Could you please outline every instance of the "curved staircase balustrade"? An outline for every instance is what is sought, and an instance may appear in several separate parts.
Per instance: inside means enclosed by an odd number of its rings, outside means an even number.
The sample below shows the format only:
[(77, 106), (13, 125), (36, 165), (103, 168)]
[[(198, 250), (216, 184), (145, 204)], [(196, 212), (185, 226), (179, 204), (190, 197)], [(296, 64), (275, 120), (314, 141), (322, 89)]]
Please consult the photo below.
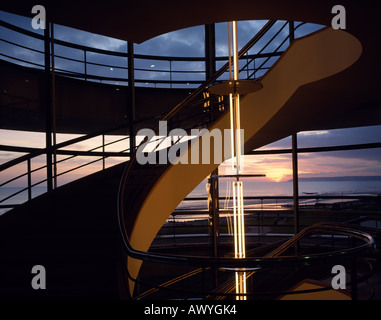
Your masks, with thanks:
[[(241, 126), (245, 131), (245, 151), (252, 150), (261, 146), (257, 141), (253, 145), (252, 139), (282, 108), (294, 94), (308, 84), (320, 82), (347, 69), (357, 61), (362, 52), (362, 47), (359, 41), (353, 36), (345, 32), (327, 28), (295, 41), (261, 80), (264, 89), (241, 98)], [(156, 234), (168, 217), (182, 200), (211, 172), (216, 168), (219, 164), (179, 164), (158, 168), (156, 173), (153, 168), (141, 166), (136, 162), (136, 157), (132, 159), (124, 174), (121, 183), (118, 204), (121, 233), (127, 249), (131, 256), (128, 260), (128, 272), (133, 279), (137, 277), (141, 264), (132, 248), (144, 256), (143, 252), (147, 251)], [(229, 129), (229, 113), (225, 112), (208, 127), (209, 131), (216, 128), (220, 130)], [(170, 120), (181, 110), (186, 110), (185, 105), (193, 97), (188, 97), (185, 101), (174, 108), (163, 120)], [(272, 129), (289, 135), (289, 130), (298, 131), (298, 123), (293, 122), (291, 127)], [(149, 186), (138, 176), (145, 171), (150, 173)], [(195, 91), (194, 95), (199, 94), (208, 84)], [(133, 291), (134, 283), (130, 281), (130, 291)], [(221, 264), (221, 260), (213, 262)], [(231, 263), (237, 265), (236, 261)]]
[[(135, 298), (144, 297), (160, 290), (171, 291), (175, 293), (185, 293), (197, 297), (204, 296), (208, 298), (222, 298), (235, 297), (238, 295), (233, 292), (235, 288), (235, 279), (230, 280), (222, 284), (214, 290), (206, 293), (190, 289), (182, 289), (170, 288), (170, 286), (184, 279), (204, 271), (210, 268), (217, 268), (229, 270), (246, 269), (257, 269), (247, 273), (247, 279), (258, 272), (266, 272), (266, 270), (273, 270), (280, 266), (285, 267), (291, 266), (298, 267), (320, 265), (327, 262), (331, 264), (338, 263), (342, 263), (354, 258), (358, 259), (374, 248), (375, 244), (374, 235), (380, 235), (379, 231), (373, 228), (366, 228), (347, 224), (329, 223), (317, 223), (306, 228), (288, 240), (276, 244), (272, 244), (268, 247), (277, 247), (273, 251), (263, 256), (251, 256), (244, 259), (236, 259), (225, 257), (216, 258), (210, 257), (176, 255), (152, 253), (139, 251), (132, 248), (128, 241), (125, 244), (128, 256), (143, 261), (155, 262), (162, 264), (172, 264), (199, 268), (189, 273), (171, 280), (161, 285), (153, 285), (143, 280), (135, 278), (127, 271), (128, 279), (133, 282), (141, 284), (153, 288)], [(335, 249), (329, 252), (304, 254), (305, 255), (282, 255), (283, 253), (292, 248), (299, 242), (308, 237), (314, 236), (318, 234), (347, 236), (351, 238), (360, 240), (363, 243), (347, 248)], [(245, 296), (250, 297), (294, 295), (332, 290), (330, 287), (316, 289), (283, 291), (267, 291), (246, 292)], [(358, 278), (358, 283), (366, 280), (374, 270), (370, 270), (366, 277)], [(127, 267), (127, 258), (125, 261)]]

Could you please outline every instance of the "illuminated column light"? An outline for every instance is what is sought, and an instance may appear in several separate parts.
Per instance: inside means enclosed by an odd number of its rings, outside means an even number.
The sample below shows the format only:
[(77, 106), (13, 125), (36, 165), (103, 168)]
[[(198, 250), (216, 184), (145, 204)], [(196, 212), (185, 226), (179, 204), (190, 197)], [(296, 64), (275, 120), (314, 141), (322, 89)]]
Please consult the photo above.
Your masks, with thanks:
[(233, 197), (234, 219), (234, 234), (235, 254), (235, 258), (246, 258), (245, 245), (245, 229), (244, 216), (243, 193), (243, 185), (241, 181), (233, 181)]
[[(238, 49), (237, 32), (237, 22), (233, 21), (232, 23), (228, 22), (229, 32), (229, 72), (230, 80), (233, 84), (234, 90), (229, 96), (230, 108), (231, 144), (232, 168), (235, 172), (237, 176), (236, 181), (232, 181), (233, 199), (234, 223), (233, 233), (234, 239), (234, 250), (236, 259), (242, 259), (246, 257), (245, 234), (244, 209), (243, 198), (243, 185), (239, 178), (241, 167), (241, 148), (240, 125), (240, 97), (238, 92), (235, 91), (236, 83), (239, 79)], [(246, 294), (246, 274), (245, 270), (235, 271), (236, 291), (237, 294)], [(233, 63), (231, 63), (231, 26), (232, 24), (233, 42)], [(238, 300), (246, 300), (246, 296), (239, 295), (235, 298)], [(233, 64), (233, 74), (231, 69)]]
[[(247, 293), (246, 282), (246, 272), (236, 272), (235, 275), (236, 289), (236, 293), (241, 294), (245, 294)], [(236, 297), (236, 300), (247, 300), (247, 297), (243, 295), (241, 295)]]
[(233, 171), (238, 175), (242, 167), (241, 148), (241, 138), (240, 115), (240, 100), (239, 102), (240, 97), (238, 93), (234, 93), (229, 95), (230, 107), (230, 121), (231, 131), (230, 129), (231, 137), (231, 145), (232, 167)]
[[(247, 79), (239, 80), (239, 62), (237, 32), (237, 21), (228, 22), (228, 52), (229, 56), (228, 65), (229, 80), (213, 84), (207, 90), (215, 95), (222, 96), (229, 95), (230, 119), (230, 140), (231, 176), (236, 178), (232, 183), (227, 185), (231, 188), (233, 195), (233, 202), (234, 220), (232, 224), (229, 219), (228, 228), (233, 232), (234, 244), (234, 257), (237, 259), (246, 259), (245, 229), (243, 193), (243, 185), (240, 180), (244, 175), (241, 173), (244, 169), (243, 145), (244, 140), (240, 122), (240, 95), (245, 95), (253, 93), (263, 88), (259, 80), (251, 80)], [(247, 296), (246, 280), (248, 270), (245, 268), (235, 269), (235, 281), (236, 286), (237, 300), (246, 300)]]
[[(245, 233), (244, 211), (243, 198), (243, 185), (241, 181), (233, 181), (232, 184), (233, 194), (234, 224), (233, 232), (234, 240), (234, 250), (236, 259), (241, 259), (246, 258)], [(240, 270), (235, 272), (236, 284), (236, 293), (241, 294), (247, 293), (246, 288), (246, 272)], [(246, 296), (240, 296), (242, 295), (236, 297), (237, 300), (246, 300)]]

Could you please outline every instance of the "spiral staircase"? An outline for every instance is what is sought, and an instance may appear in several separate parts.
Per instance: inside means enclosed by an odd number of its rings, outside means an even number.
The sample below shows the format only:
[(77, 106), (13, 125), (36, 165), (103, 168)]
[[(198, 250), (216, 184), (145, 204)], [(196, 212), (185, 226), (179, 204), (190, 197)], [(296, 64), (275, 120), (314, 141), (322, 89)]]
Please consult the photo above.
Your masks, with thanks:
[[(282, 297), (307, 278), (304, 267), (310, 265), (315, 267), (324, 261), (349, 263), (353, 276), (351, 283), (354, 289), (358, 280), (353, 259), (363, 257), (378, 262), (379, 258), (374, 248), (379, 236), (377, 230), (335, 225), (316, 225), (294, 236), (291, 240), (277, 243), (275, 247), (253, 248), (251, 256), (246, 259), (232, 259), (228, 252), (225, 257), (206, 257), (150, 252), (150, 246), (160, 228), (182, 200), (220, 164), (162, 164), (142, 165), (137, 162), (135, 150), (129, 150), (130, 160), (70, 183), (22, 204), (0, 217), (0, 247), (2, 258), (0, 273), (0, 296), (6, 298), (140, 298), (136, 286), (149, 286), (143, 279), (144, 263), (156, 263), (169, 270), (177, 268), (183, 272), (172, 284), (190, 278), (189, 286), (193, 285), (191, 276), (202, 278), (220, 268), (251, 268), (255, 270), (267, 270), (274, 266), (292, 268), (292, 278), (285, 277), (289, 270), (279, 273), (285, 281), (266, 295), (272, 298)], [(379, 123), (378, 110), (370, 103), (364, 105), (363, 97), (375, 86), (373, 80), (362, 78), (365, 87), (355, 91), (357, 84), (352, 81), (364, 72), (374, 54), (364, 42), (347, 32), (325, 28), (315, 33), (294, 41), (282, 56), (260, 80), (264, 90), (246, 95), (242, 98), (242, 127), (245, 131), (244, 149), (248, 152), (299, 131), (346, 127)], [(227, 69), (225, 65), (161, 118), (156, 117), (151, 129), (158, 131), (158, 120), (167, 121), (169, 129), (180, 128), (188, 132), (195, 128), (224, 130), (229, 128), (229, 112), (222, 98), (212, 95), (205, 98), (204, 94)], [(303, 254), (291, 255), (289, 250), (309, 232), (342, 235), (354, 239), (352, 245), (333, 252), (317, 250)], [(211, 282), (199, 290), (197, 298), (204, 299), (235, 298), (234, 285), (228, 276), (217, 285)], [(33, 290), (30, 284), (33, 265), (45, 265), (48, 274), (46, 290)], [(252, 281), (252, 297), (264, 294), (259, 290), (279, 281), (273, 273)], [(264, 36), (275, 22), (271, 20), (240, 52), (241, 57)], [(169, 285), (168, 281), (165, 285), (153, 285), (153, 292), (164, 292)], [(255, 278), (260, 272), (253, 271), (247, 278)], [(178, 145), (180, 141), (172, 141), (168, 148)], [(319, 287), (318, 291), (330, 290)]]

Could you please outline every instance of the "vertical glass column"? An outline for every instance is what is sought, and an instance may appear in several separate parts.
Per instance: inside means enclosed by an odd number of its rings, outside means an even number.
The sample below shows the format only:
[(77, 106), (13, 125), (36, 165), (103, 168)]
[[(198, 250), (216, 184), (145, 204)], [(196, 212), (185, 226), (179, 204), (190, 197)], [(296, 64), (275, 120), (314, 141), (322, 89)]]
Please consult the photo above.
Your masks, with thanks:
[[(234, 216), (233, 221), (234, 251), (236, 259), (244, 259), (246, 256), (245, 231), (243, 192), (243, 184), (239, 179), (242, 162), (241, 154), (240, 115), (240, 96), (236, 89), (236, 84), (239, 79), (238, 46), (237, 33), (237, 22), (233, 21), (232, 23), (228, 22), (229, 32), (229, 74), (230, 80), (233, 84), (233, 92), (229, 95), (230, 107), (230, 121), (231, 143), (232, 169), (236, 176), (236, 180), (232, 181), (233, 199), (233, 208)], [(243, 270), (237, 270), (235, 273), (236, 286), (237, 300), (246, 300), (246, 296), (242, 295), (246, 293), (246, 272)], [(233, 58), (231, 50), (233, 46)]]

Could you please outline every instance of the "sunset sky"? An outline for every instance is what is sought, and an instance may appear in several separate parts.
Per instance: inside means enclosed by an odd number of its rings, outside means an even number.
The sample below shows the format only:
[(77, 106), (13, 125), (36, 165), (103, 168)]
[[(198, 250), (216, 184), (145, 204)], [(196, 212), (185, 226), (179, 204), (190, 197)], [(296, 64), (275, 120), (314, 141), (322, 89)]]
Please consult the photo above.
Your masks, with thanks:
[[(364, 149), (366, 150), (313, 153), (299, 154), (299, 177), (361, 176), (370, 176), (374, 175), (381, 176), (381, 149)], [(299, 147), (314, 147), (380, 142), (378, 140), (381, 135), (381, 126), (302, 133), (298, 134)], [(292, 179), (292, 163), (290, 154), (281, 154), (277, 155), (255, 155), (245, 156), (245, 168), (244, 173), (251, 174), (265, 174), (266, 178), (256, 178), (256, 181), (286, 181)], [(0, 144), (20, 146), (39, 147), (44, 145), (44, 134), (40, 133), (0, 130)], [(94, 164), (59, 178), (60, 183), (64, 183), (87, 174), (101, 169), (102, 162), (100, 161)], [(101, 139), (97, 137), (85, 143), (80, 143), (64, 148), (68, 150), (88, 150), (101, 146)], [(96, 159), (96, 157), (77, 157), (58, 166), (58, 173), (67, 170), (74, 166)], [(286, 138), (260, 149), (291, 149), (291, 138)], [(25, 163), (2, 172), (1, 181), (11, 178), (15, 173), (25, 169)], [(18, 153), (0, 152), (0, 163), (4, 163), (9, 160), (22, 155)], [(126, 147), (126, 142), (120, 142), (107, 148), (106, 151), (116, 151)], [(32, 163), (32, 169), (44, 164), (46, 158), (42, 156), (35, 159)], [(106, 167), (122, 162), (124, 158), (115, 158), (106, 160)], [(77, 135), (58, 135), (58, 142), (79, 136)], [(33, 175), (35, 181), (44, 176), (44, 170)], [(106, 143), (118, 139), (117, 135), (106, 137)], [(222, 164), (220, 173), (225, 173), (228, 165)], [(20, 179), (19, 183), (15, 182), (13, 185), (23, 184), (24, 180)], [(68, 156), (58, 156), (58, 160), (63, 158)]]
[[(345, 151), (310, 153), (303, 153), (298, 155), (299, 177), (325, 177), (348, 176), (381, 176), (381, 149), (364, 149), (366, 150)], [(381, 135), (381, 126), (374, 126), (372, 127), (367, 127), (348, 129), (340, 129), (327, 131), (307, 132), (302, 132), (298, 134), (298, 148), (311, 147), (335, 146), (352, 144), (373, 143), (378, 142)], [(260, 174), (266, 174), (266, 178), (261, 178), (266, 181), (287, 181), (292, 179), (292, 160), (290, 154), (280, 154), (278, 155), (255, 155), (245, 156), (245, 173)], [(262, 149), (291, 149), (291, 139), (290, 137), (261, 148)]]
[[(309, 154), (305, 153), (299, 155), (299, 177), (310, 177), (376, 175), (381, 176), (381, 149), (370, 149), (368, 150), (332, 152)], [(199, 26), (159, 36), (135, 47), (135, 52), (139, 54), (146, 54), (199, 57), (204, 55), (204, 26)], [(380, 142), (381, 132), (381, 126), (359, 128), (301, 133), (298, 133), (299, 147), (310, 147), (342, 145)], [(245, 173), (259, 173), (267, 174), (263, 181), (286, 181), (292, 178), (291, 155), (287, 154), (280, 155), (246, 156), (245, 167)], [(125, 41), (105, 37), (84, 32), (74, 31), (69, 28), (61, 26), (55, 26), (55, 34), (58, 39), (109, 50), (126, 52), (127, 45)], [(26, 146), (39, 148), (44, 147), (45, 139), (44, 134), (18, 131), (2, 130), (0, 127), (0, 145)], [(266, 21), (246, 21), (238, 24), (239, 44), (240, 48), (264, 25)], [(227, 55), (227, 39), (226, 24), (216, 24), (217, 56)], [(59, 179), (61, 184), (100, 169), (102, 165), (101, 161)], [(0, 11), (0, 18), (31, 30), (29, 18), (20, 17)], [(91, 141), (68, 147), (65, 149), (78, 150), (88, 150), (101, 144), (101, 138), (96, 138)], [(5, 171), (0, 174), (0, 183), (25, 170), (25, 163)], [(79, 157), (59, 166), (59, 173), (71, 167), (92, 160), (88, 157)], [(1, 51), (8, 50), (8, 54), (16, 56), (20, 55), (25, 59), (41, 59), (31, 53), (18, 52), (1, 44)], [(287, 138), (265, 147), (278, 149), (291, 148), (291, 139)], [(18, 153), (0, 152), (0, 164), (22, 155)], [(308, 25), (298, 31), (297, 36), (301, 36), (322, 27)], [(33, 168), (43, 165), (45, 160), (43, 156), (32, 161)], [(107, 148), (106, 151), (114, 151), (125, 147), (125, 142)], [(76, 137), (76, 135), (59, 135), (57, 137), (58, 142)], [(123, 159), (107, 159), (107, 166), (119, 163)], [(43, 178), (44, 172), (33, 174), (33, 181)], [(16, 41), (13, 35), (5, 35), (4, 28), (0, 28), (1, 37), (9, 37)], [(12, 186), (24, 185), (25, 179), (13, 182)], [(24, 46), (39, 46), (30, 42), (30, 38), (25, 40)], [(63, 62), (57, 61), (57, 67), (64, 67)], [(203, 66), (195, 64), (194, 69), (202, 69)], [(107, 137), (108, 142), (118, 137)], [(139, 67), (138, 60), (135, 67)], [(24, 41), (21, 36), (19, 40)]]

